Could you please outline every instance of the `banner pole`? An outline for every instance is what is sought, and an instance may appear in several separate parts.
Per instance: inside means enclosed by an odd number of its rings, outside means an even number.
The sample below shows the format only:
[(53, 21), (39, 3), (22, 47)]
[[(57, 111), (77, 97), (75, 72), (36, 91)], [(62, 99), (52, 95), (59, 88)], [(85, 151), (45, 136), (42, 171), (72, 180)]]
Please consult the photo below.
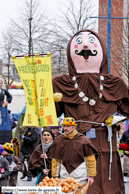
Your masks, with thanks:
[[(41, 145), (42, 145), (42, 149), (44, 154), (44, 146), (43, 146), (42, 131), (43, 131), (43, 127), (42, 128), (40, 128)], [(47, 165), (46, 165), (46, 161), (44, 157), (44, 165), (45, 165), (45, 169), (47, 170)], [(41, 129), (42, 129), (42, 130)]]

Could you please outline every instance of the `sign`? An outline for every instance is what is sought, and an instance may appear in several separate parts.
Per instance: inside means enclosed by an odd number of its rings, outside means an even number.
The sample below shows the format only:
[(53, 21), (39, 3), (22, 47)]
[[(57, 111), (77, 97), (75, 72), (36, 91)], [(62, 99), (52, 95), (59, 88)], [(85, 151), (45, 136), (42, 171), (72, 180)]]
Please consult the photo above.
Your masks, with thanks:
[(39, 55), (35, 55), (34, 57), (24, 56), (24, 58), (20, 58), (12, 57), (23, 85), (23, 86), (25, 93), (27, 106), (26, 107), (26, 111), (24, 119), (23, 126), (37, 126), (41, 127), (48, 126), (56, 126), (58, 125), (55, 107), (55, 104), (53, 96), (52, 80), (51, 65), (51, 54), (47, 54), (47, 56), (46, 57), (42, 57)]

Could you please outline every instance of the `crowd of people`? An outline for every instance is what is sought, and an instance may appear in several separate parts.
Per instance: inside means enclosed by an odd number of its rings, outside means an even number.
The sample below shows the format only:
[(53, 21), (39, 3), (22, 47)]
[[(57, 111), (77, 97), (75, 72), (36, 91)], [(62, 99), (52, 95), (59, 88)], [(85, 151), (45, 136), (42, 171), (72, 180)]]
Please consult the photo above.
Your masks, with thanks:
[[(66, 179), (67, 177), (72, 178), (76, 180), (80, 180), (82, 184), (82, 188), (88, 181), (91, 186), (94, 182), (94, 177), (96, 176), (97, 170), (96, 172), (97, 157), (99, 157), (99, 154), (96, 149), (91, 142), (84, 134), (80, 133), (76, 130), (77, 125), (74, 118), (68, 117), (64, 119), (62, 124), (63, 128), (60, 126), (55, 126), (45, 127), (42, 132), (42, 138), (38, 136), (38, 129), (35, 127), (26, 127), (25, 134), (21, 136), (22, 140), (21, 152), (20, 159), (14, 155), (14, 145), (11, 143), (6, 143), (2, 146), (1, 144), (0, 147), (0, 186), (16, 186), (18, 177), (18, 171), (22, 172), (22, 176), (20, 179), (27, 177), (27, 181), (31, 181), (35, 176), (36, 178), (35, 186), (40, 182), (47, 176), (50, 178), (53, 177), (58, 177), (62, 179)], [(124, 151), (124, 165), (123, 174), (125, 178), (128, 174), (129, 170), (128, 155), (127, 151)], [(129, 123), (127, 127), (128, 130), (124, 132), (120, 140), (121, 143), (129, 143)], [(25, 161), (27, 159), (27, 166), (26, 168)]]
[[(94, 176), (96, 176), (96, 159), (95, 154), (97, 157), (97, 152), (96, 150), (88, 138), (82, 134), (77, 132), (76, 127), (75, 119), (69, 117), (65, 118), (62, 124), (63, 128), (60, 132), (61, 126), (55, 126), (45, 127), (42, 132), (42, 138), (38, 136), (38, 129), (35, 127), (26, 127), (25, 133), (21, 136), (22, 140), (21, 153), (20, 159), (14, 155), (14, 145), (11, 143), (6, 143), (2, 146), (0, 144), (0, 163), (1, 167), (0, 178), (0, 186), (16, 186), (17, 183), (18, 171), (22, 172), (22, 176), (21, 179), (24, 179), (27, 175), (27, 181), (31, 181), (33, 177), (37, 177), (35, 185), (36, 185), (43, 180), (45, 176), (52, 177), (57, 177), (65, 179), (65, 178), (69, 177), (81, 180), (83, 187), (89, 180), (91, 186), (94, 181)], [(27, 168), (23, 161), (27, 160)]]

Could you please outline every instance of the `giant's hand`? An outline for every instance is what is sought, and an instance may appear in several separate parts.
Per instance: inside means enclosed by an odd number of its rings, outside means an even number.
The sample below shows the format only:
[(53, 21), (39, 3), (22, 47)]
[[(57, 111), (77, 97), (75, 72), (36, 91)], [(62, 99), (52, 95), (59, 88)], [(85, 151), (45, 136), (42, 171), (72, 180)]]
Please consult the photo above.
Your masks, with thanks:
[(63, 96), (62, 93), (56, 93), (58, 92), (54, 93), (53, 97), (54, 95), (54, 101), (56, 102), (60, 102)]
[(105, 123), (108, 125), (106, 126), (111, 126), (113, 121), (113, 115), (111, 115), (107, 120), (106, 118)]
[(117, 115), (112, 115), (107, 119), (105, 120), (105, 124), (106, 123), (108, 127), (121, 122), (125, 120), (127, 118), (124, 116), (119, 114)]

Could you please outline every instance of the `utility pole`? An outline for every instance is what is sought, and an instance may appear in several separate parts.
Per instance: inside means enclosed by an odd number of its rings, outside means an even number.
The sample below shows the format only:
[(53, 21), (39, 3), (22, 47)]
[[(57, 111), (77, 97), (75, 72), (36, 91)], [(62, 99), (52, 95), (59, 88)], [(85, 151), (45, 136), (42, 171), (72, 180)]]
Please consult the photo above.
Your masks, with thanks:
[(8, 70), (7, 71), (8, 75), (8, 79), (7, 90), (9, 89), (10, 81), (9, 83), (10, 79), (10, 73), (9, 69), (10, 65), (10, 53), (8, 51), (8, 65), (7, 63)]
[(128, 43), (128, 57), (127, 66), (128, 72), (127, 70), (128, 78), (128, 88), (129, 86), (129, 21), (127, 22), (128, 30), (128, 41), (127, 39)]
[(33, 18), (32, 17), (32, 0), (30, 0), (30, 16), (28, 20), (29, 20), (29, 53), (28, 51), (29, 55), (32, 54), (33, 54), (32, 51), (33, 50), (32, 47), (32, 37), (31, 24)]

